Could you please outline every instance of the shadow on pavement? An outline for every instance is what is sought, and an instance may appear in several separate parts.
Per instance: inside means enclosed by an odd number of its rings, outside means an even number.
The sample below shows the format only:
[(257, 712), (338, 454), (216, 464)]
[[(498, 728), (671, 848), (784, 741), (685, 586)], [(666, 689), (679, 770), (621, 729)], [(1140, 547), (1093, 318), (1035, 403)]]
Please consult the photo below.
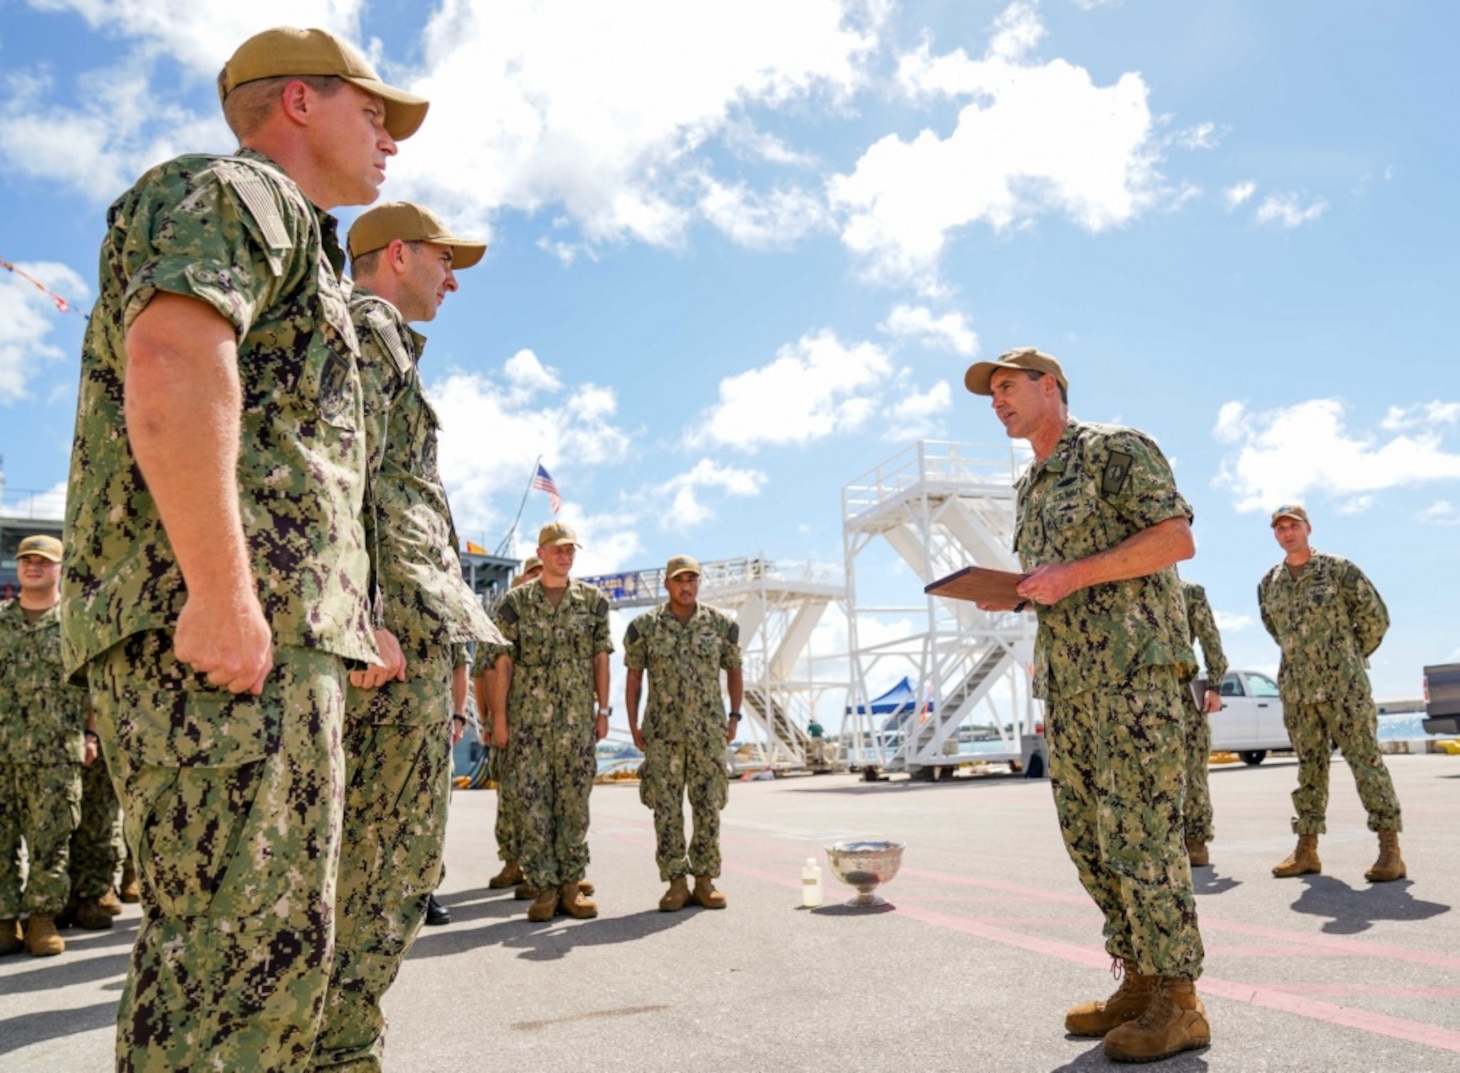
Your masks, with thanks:
[(117, 1015), (117, 1003), (109, 1002), (78, 1008), (32, 1013), (0, 1021), (0, 1055), (46, 1041), (108, 1027), (115, 1024)]
[(1291, 907), (1295, 912), (1331, 918), (1322, 925), (1322, 931), (1328, 934), (1347, 935), (1363, 932), (1379, 920), (1420, 921), (1449, 912), (1452, 906), (1415, 899), (1408, 892), (1413, 883), (1408, 879), (1356, 889), (1339, 879), (1321, 874), (1300, 877), (1306, 888)]
[(1204, 1056), (1206, 1051), (1186, 1052), (1161, 1061), (1159, 1065), (1144, 1065), (1122, 1066), (1114, 1064), (1104, 1055), (1102, 1043), (1097, 1040), (1092, 1048), (1072, 1061), (1051, 1069), (1050, 1073), (1066, 1073), (1070, 1071), (1100, 1069), (1107, 1071), (1125, 1068), (1138, 1069), (1158, 1069), (1163, 1073), (1205, 1073), (1210, 1067)]
[(1225, 893), (1243, 884), (1241, 880), (1219, 874), (1216, 865), (1209, 866), (1193, 867), (1191, 871), (1193, 891), (1198, 895), (1217, 895)]
[(535, 961), (556, 960), (575, 948), (629, 943), (670, 929), (707, 910), (691, 906), (677, 913), (663, 913), (654, 908), (625, 916), (606, 915), (601, 901), (599, 918), (580, 921), (561, 915), (549, 924), (534, 924), (524, 918), (529, 902), (517, 902), (510, 891), (490, 892), (499, 897), (479, 901), (481, 890), (439, 898), (453, 913), (453, 925), (423, 930), (412, 948), (410, 958), (448, 956), (491, 945), (521, 951), (522, 959)]

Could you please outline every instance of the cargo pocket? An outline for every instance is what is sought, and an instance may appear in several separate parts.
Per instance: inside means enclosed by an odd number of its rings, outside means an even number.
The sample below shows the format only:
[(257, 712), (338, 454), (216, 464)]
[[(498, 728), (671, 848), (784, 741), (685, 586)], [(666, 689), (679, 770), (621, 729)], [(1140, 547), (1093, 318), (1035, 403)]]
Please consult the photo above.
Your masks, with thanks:
[(654, 774), (647, 754), (638, 768), (639, 786), (639, 794), (641, 802), (645, 807), (651, 810), (655, 808), (656, 799)]

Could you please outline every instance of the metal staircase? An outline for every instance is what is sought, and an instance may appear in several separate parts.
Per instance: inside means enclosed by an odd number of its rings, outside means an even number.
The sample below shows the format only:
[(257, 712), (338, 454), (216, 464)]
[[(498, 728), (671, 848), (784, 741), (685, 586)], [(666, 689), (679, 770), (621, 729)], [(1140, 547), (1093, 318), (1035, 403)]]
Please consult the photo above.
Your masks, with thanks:
[[(999, 731), (1000, 742), (977, 753), (984, 760), (1019, 760), (1019, 736), (1039, 718), (1024, 668), (1033, 661), (1033, 616), (982, 612), (972, 603), (924, 595), (922, 586), (972, 563), (1007, 570), (1018, 569), (1012, 550), (1015, 499), (1014, 480), (1029, 460), (1025, 449), (920, 441), (843, 488), (843, 517), (852, 677), (847, 710), (863, 714), (878, 689), (906, 674), (930, 700), (889, 744), (858, 714), (855, 741), (876, 746), (859, 750), (861, 766), (913, 773), (967, 762), (957, 732), (978, 712)], [(901, 604), (871, 598), (873, 586), (886, 588), (888, 552), (914, 575), (898, 586)]]

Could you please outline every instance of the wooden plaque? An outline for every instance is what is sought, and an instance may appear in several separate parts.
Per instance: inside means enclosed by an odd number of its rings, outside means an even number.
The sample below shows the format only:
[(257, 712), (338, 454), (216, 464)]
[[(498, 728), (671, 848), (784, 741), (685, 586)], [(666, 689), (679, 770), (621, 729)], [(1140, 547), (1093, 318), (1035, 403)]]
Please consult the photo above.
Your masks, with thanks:
[(950, 598), (1014, 606), (1025, 600), (1017, 593), (1017, 586), (1028, 575), (973, 566), (969, 566), (925, 586), (925, 593)]

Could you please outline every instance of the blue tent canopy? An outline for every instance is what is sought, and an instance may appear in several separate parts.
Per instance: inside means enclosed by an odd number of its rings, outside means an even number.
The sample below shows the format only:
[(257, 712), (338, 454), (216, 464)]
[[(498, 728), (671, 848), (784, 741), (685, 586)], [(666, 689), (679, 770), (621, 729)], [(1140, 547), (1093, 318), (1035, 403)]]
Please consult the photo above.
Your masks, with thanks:
[[(909, 716), (919, 709), (921, 702), (917, 692), (911, 685), (908, 677), (905, 677), (879, 697), (874, 699), (866, 706), (857, 706), (855, 710), (849, 705), (846, 709), (846, 715), (859, 714), (889, 715), (896, 717), (888, 720), (889, 729), (900, 724)], [(933, 705), (929, 700), (928, 711), (932, 711)]]

